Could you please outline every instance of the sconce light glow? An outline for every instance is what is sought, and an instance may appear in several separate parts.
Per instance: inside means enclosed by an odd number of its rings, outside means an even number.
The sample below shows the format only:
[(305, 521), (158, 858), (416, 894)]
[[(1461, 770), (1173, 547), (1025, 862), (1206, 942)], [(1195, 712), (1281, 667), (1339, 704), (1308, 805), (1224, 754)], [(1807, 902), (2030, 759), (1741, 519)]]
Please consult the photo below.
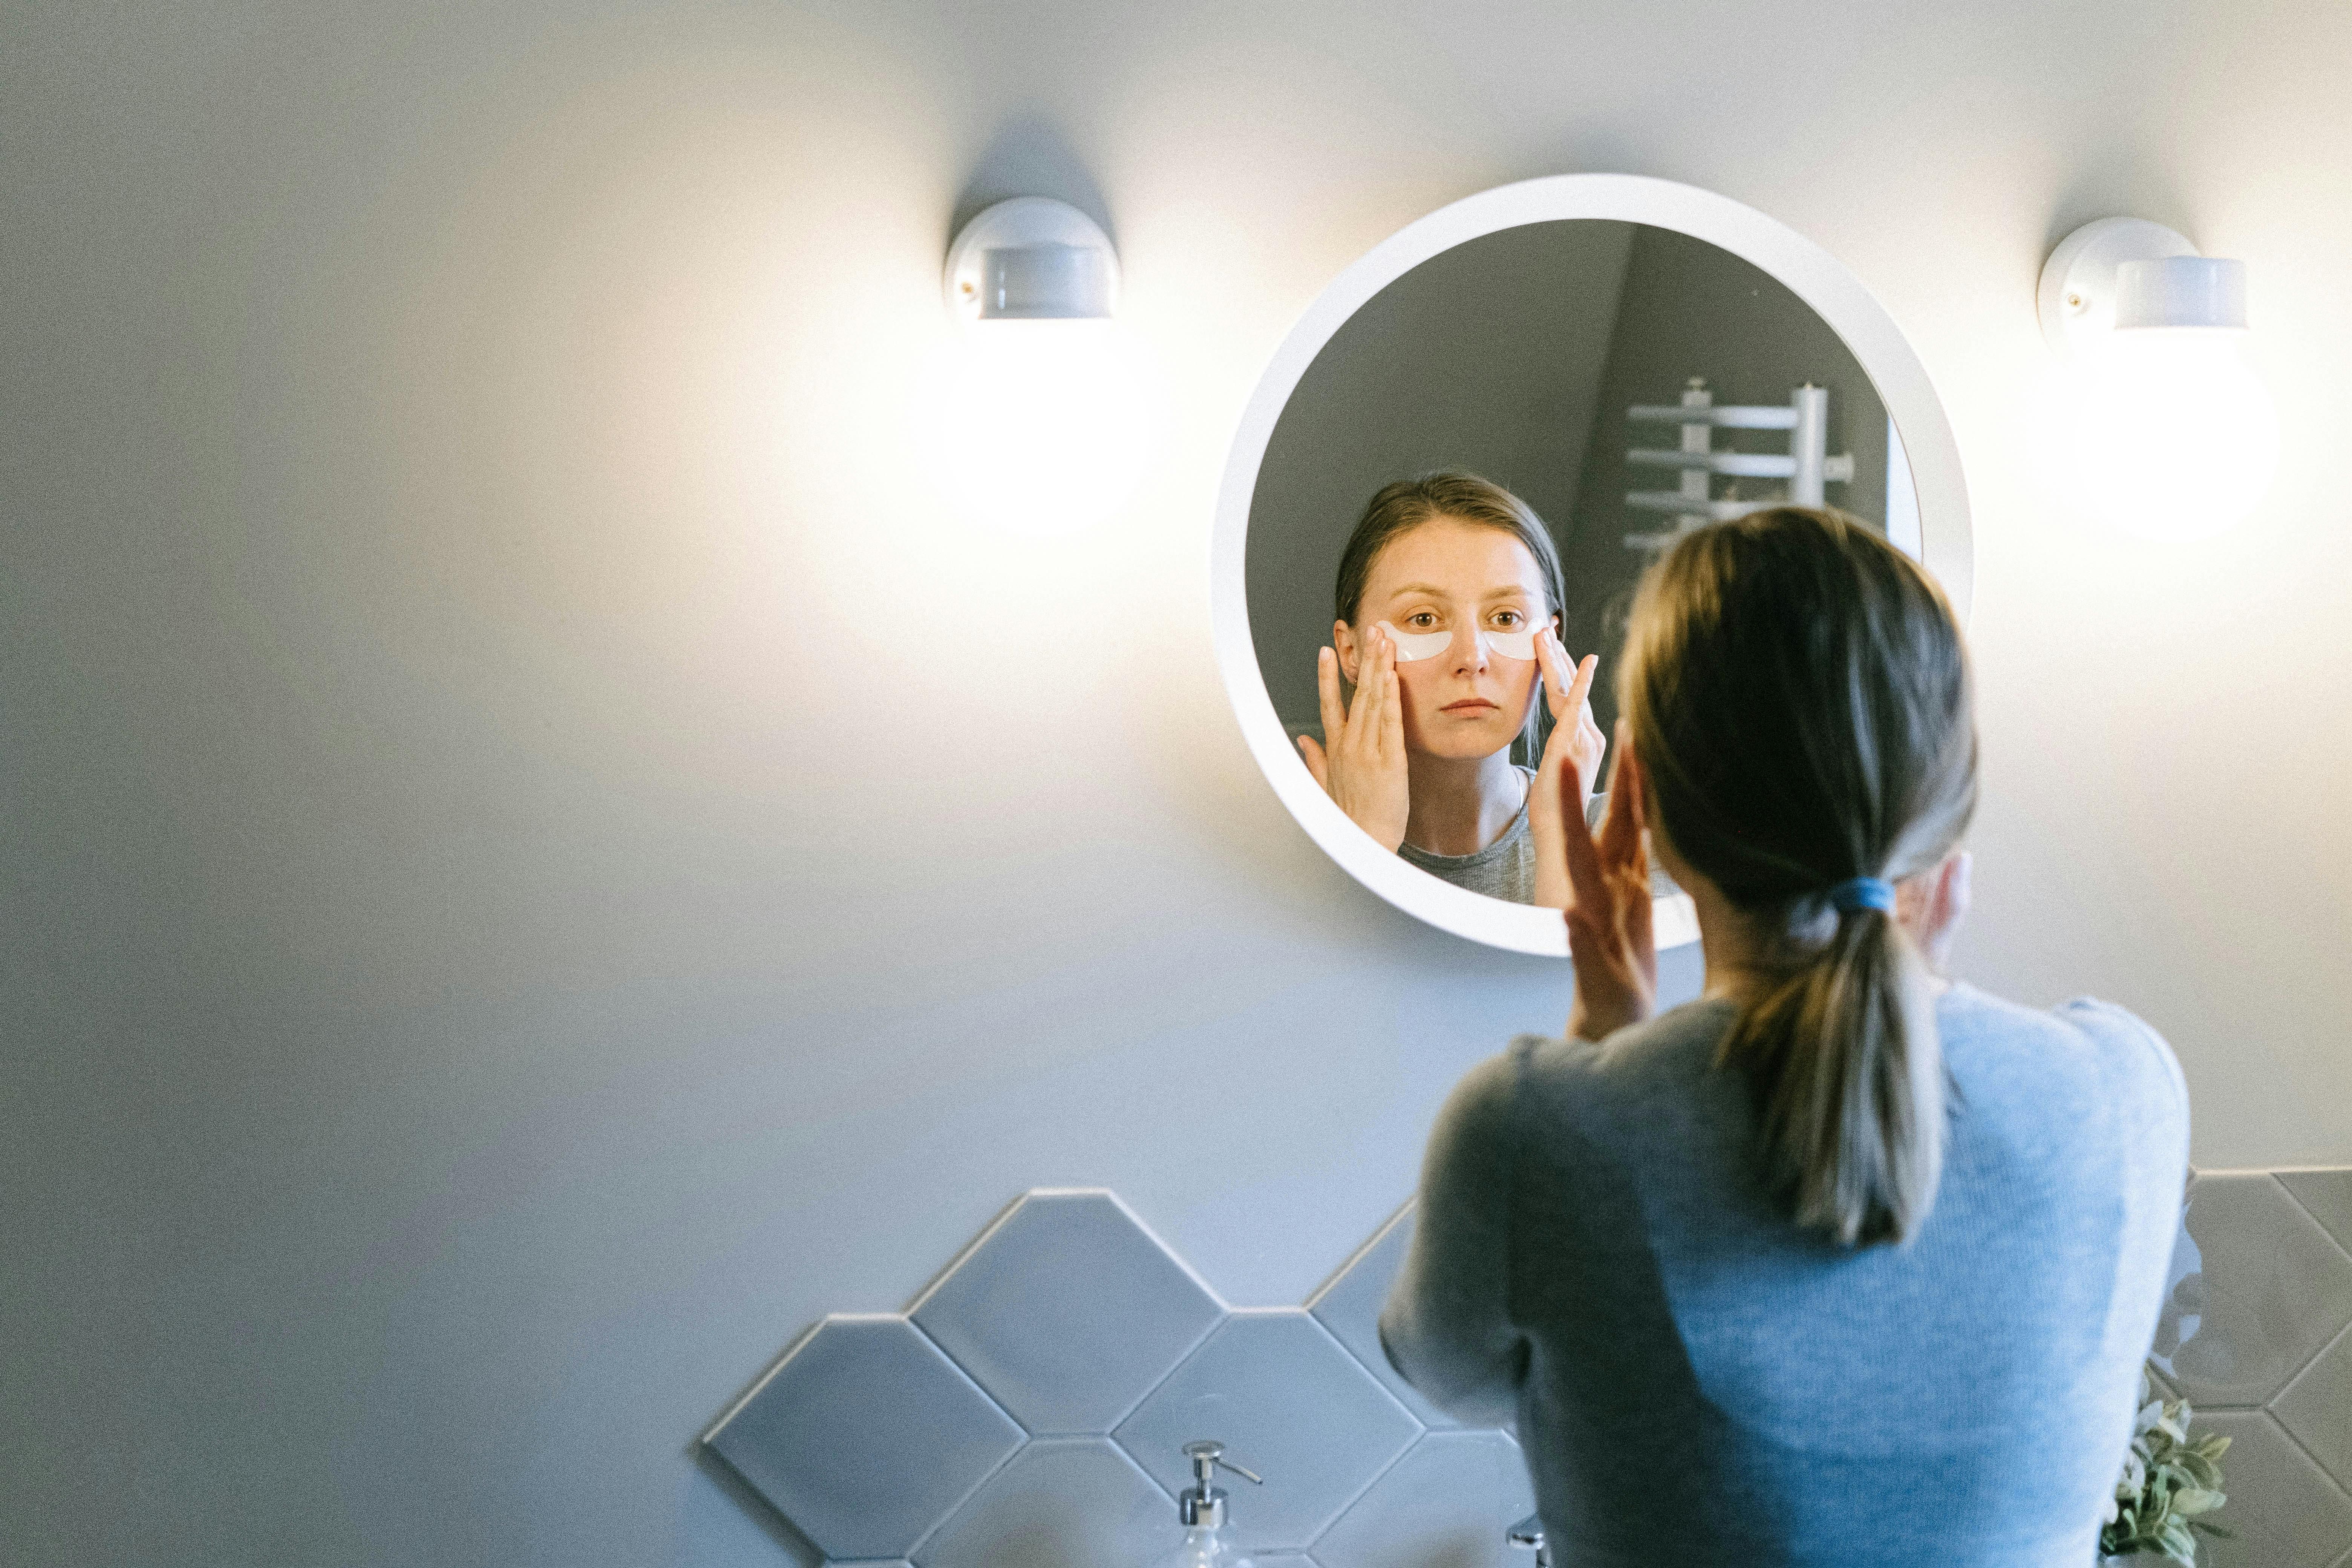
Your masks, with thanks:
[(1139, 343), (1113, 319), (1120, 283), (1118, 257), (1102, 229), (1076, 207), (1045, 198), (1024, 197), (995, 204), (969, 221), (950, 246), (942, 281), (948, 310), (958, 329), (927, 367), (920, 410), (937, 489), (957, 513), (1029, 534), (1062, 535), (1098, 521), (1129, 499), (1148, 453), (1153, 386)]
[(2068, 362), (2058, 437), (2072, 500), (2078, 508), (2124, 531), (2147, 538), (2184, 539), (2213, 536), (2242, 521), (2261, 501), (2275, 472), (2281, 445), (2275, 407), (2265, 384), (2246, 357), (2246, 273), (2243, 262), (2202, 257), (2177, 232), (2140, 220), (2112, 217), (2085, 226), (2061, 241), (2042, 269), (2037, 299), (2044, 339)]

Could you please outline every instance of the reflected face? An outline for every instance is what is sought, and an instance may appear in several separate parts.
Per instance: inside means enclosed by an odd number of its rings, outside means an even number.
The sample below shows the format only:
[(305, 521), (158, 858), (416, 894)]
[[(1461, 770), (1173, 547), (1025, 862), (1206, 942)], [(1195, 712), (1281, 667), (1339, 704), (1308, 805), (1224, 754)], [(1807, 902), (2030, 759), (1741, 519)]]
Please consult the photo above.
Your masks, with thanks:
[(1549, 622), (1543, 574), (1527, 547), (1507, 531), (1439, 517), (1388, 542), (1372, 562), (1355, 624), (1335, 623), (1333, 642), (1349, 681), (1355, 682), (1378, 624), (1385, 621), (1408, 638), (1451, 634), (1442, 652), (1397, 663), (1405, 743), (1412, 753), (1452, 759), (1484, 758), (1507, 747), (1522, 730), (1534, 692), (1538, 665), (1501, 653), (1480, 633), (1526, 634)]

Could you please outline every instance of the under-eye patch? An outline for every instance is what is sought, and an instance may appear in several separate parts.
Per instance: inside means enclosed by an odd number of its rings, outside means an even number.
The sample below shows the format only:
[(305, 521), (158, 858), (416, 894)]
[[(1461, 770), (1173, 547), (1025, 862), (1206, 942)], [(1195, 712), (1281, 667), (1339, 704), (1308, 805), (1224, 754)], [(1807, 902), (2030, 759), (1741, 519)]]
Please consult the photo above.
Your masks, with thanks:
[[(1415, 634), (1402, 633), (1388, 621), (1376, 623), (1395, 643), (1399, 662), (1417, 661), (1440, 656), (1449, 649), (1454, 637), (1451, 632)], [(1535, 658), (1535, 629), (1517, 632), (1486, 631), (1480, 633), (1491, 653), (1520, 661), (1532, 661)]]

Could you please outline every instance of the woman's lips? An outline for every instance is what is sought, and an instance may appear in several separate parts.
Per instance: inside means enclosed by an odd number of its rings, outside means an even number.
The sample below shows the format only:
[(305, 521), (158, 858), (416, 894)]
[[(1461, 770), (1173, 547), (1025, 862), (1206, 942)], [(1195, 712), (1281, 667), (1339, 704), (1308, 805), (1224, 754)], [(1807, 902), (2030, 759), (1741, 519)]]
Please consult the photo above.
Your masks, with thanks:
[(1440, 711), (1471, 716), (1483, 711), (1499, 711), (1498, 705), (1484, 700), (1470, 699), (1445, 705)]

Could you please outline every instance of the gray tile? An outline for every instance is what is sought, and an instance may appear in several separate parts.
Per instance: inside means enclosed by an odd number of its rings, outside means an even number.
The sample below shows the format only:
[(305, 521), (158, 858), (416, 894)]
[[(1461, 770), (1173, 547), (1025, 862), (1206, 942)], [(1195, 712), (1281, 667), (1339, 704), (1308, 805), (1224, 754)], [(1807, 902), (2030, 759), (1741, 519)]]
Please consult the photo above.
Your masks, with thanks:
[(1529, 1559), (1508, 1546), (1504, 1536), (1508, 1527), (1534, 1511), (1535, 1503), (1523, 1457), (1514, 1443), (1492, 1431), (1430, 1432), (1343, 1514), (1312, 1548), (1323, 1568), (1525, 1568)]
[(2352, 1169), (2338, 1168), (2283, 1171), (2276, 1173), (2279, 1180), (2346, 1251), (2352, 1252)]
[[(2265, 1173), (2201, 1175), (2191, 1187), (2188, 1225), (2202, 1261), (2199, 1321), (2172, 1354), (2159, 1363), (2171, 1380), (2195, 1405), (2253, 1405), (2264, 1403), (2352, 1318), (2352, 1261), (2279, 1182)], [(2175, 1294), (2190, 1288), (2184, 1279)]]
[(1026, 1194), (981, 1237), (909, 1310), (919, 1325), (1033, 1434), (1106, 1434), (1221, 1321), (1223, 1304), (1107, 1191), (1039, 1191)]
[(2352, 1490), (2352, 1330), (2347, 1330), (2305, 1368), (2271, 1405), (2271, 1412), (2340, 1484)]
[(2177, 1230), (2173, 1251), (2169, 1260), (2163, 1300), (2150, 1355), (2166, 1366), (2183, 1342), (2195, 1335), (2201, 1324), (2205, 1288), (2201, 1256), (2188, 1226), (2184, 1201), (2182, 1219)]
[(2327, 1478), (2266, 1414), (2257, 1411), (2200, 1412), (2191, 1434), (2212, 1430), (2231, 1437), (2231, 1447), (2221, 1461), (2227, 1501), (2213, 1520), (2234, 1533), (2231, 1540), (2203, 1539), (2200, 1561), (2218, 1568), (2328, 1568), (2352, 1546), (2352, 1498)]
[(1423, 1398), (1390, 1363), (1378, 1337), (1378, 1319), (1389, 1290), (1402, 1266), (1413, 1234), (1417, 1205), (1410, 1199), (1307, 1303), (1313, 1315), (1427, 1426), (1452, 1427), (1460, 1424)]
[(914, 1568), (907, 1559), (842, 1561), (827, 1559), (824, 1568)]
[(1013, 1421), (904, 1317), (832, 1316), (795, 1346), (703, 1439), (829, 1558), (840, 1561), (901, 1558), (1021, 1445), (1024, 1435)]
[(1196, 1438), (1223, 1441), (1233, 1459), (1265, 1477), (1262, 1488), (1235, 1482), (1231, 1507), (1235, 1533), (1246, 1549), (1304, 1550), (1421, 1432), (1420, 1424), (1303, 1309), (1262, 1309), (1235, 1311), (1117, 1429), (1117, 1440), (1171, 1494), (1190, 1479), (1181, 1446)]
[(1174, 1500), (1108, 1437), (1034, 1439), (985, 1483), (954, 1516), (914, 1552), (919, 1568), (1145, 1568), (1184, 1540)]

